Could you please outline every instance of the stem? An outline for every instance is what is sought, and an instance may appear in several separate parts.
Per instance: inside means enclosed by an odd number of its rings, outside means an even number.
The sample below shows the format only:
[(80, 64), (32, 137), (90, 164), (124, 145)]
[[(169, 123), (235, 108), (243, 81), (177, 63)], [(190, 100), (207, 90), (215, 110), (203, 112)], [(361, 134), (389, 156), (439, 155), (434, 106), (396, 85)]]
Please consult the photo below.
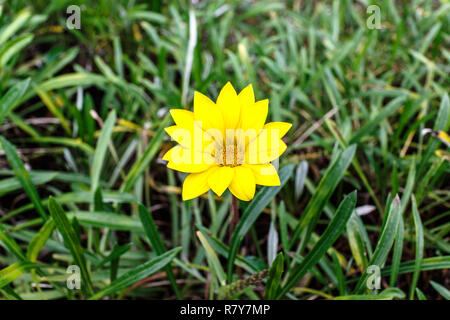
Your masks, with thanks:
[(232, 196), (232, 201), (230, 207), (230, 215), (229, 234), (229, 241), (231, 242), (232, 237), (234, 229), (236, 226), (239, 220), (239, 205), (238, 200), (236, 197)]

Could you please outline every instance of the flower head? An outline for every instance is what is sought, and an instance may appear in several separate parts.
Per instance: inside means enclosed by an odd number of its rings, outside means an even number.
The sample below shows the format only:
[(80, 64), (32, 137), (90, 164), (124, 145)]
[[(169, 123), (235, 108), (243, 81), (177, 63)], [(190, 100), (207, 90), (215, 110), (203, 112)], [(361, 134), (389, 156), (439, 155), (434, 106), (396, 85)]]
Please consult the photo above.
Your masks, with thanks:
[(283, 122), (272, 122), (265, 124), (268, 112), (268, 99), (255, 101), (253, 89), (250, 84), (238, 94), (229, 81), (222, 89), (215, 103), (199, 92), (194, 92), (194, 112), (182, 109), (175, 109), (169, 110), (176, 125), (166, 128), (166, 132), (179, 144), (172, 148), (164, 155), (163, 160), (168, 161), (167, 167), (179, 171), (189, 173), (184, 182), (182, 193), (183, 200), (188, 200), (199, 196), (211, 189), (219, 196), (228, 188), (234, 196), (247, 202), (254, 197), (256, 185), (275, 186), (280, 185), (279, 176), (271, 161), (275, 160), (286, 150), (287, 146), (281, 139), (290, 128), (291, 124)]

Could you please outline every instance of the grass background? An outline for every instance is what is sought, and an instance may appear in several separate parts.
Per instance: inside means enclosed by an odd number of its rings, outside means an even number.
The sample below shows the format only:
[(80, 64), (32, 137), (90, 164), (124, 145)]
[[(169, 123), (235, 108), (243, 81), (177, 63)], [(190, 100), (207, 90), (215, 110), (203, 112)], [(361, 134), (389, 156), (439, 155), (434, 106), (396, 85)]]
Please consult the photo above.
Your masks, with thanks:
[[(446, 1), (376, 1), (380, 9), (381, 29), (369, 29), (367, 8), (373, 1), (197, 1), (193, 4), (186, 1), (85, 1), (0, 1), (0, 296), (4, 299), (225, 299), (449, 299), (449, 228), (450, 203), (448, 145), (432, 134), (421, 135), (424, 128), (447, 132), (449, 125), (449, 40), (450, 4)], [(288, 149), (279, 162), (282, 187), (259, 188), (252, 203), (240, 203), (241, 220), (229, 235), (231, 194), (218, 199), (211, 194), (182, 203), (180, 192), (184, 175), (167, 169), (161, 157), (173, 144), (162, 129), (170, 124), (169, 108), (191, 109), (194, 89), (216, 99), (219, 89), (229, 80), (239, 90), (252, 82), (257, 99), (270, 98), (269, 119), (294, 123), (286, 138)], [(81, 5), (81, 30), (69, 30), (66, 25), (68, 5)], [(69, 290), (66, 284), (68, 265), (78, 265), (81, 276), (81, 290)], [(381, 269), (381, 289), (372, 291), (365, 286), (373, 271), (371, 264)]]

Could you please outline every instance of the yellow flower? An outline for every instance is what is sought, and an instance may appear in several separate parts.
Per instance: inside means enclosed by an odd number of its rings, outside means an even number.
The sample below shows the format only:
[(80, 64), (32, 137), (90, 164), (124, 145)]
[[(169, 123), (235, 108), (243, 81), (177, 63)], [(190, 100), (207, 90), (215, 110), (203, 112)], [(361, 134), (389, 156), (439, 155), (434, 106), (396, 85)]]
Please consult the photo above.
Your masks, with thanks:
[(189, 200), (199, 196), (211, 189), (219, 196), (228, 188), (234, 196), (247, 202), (254, 197), (256, 184), (267, 186), (279, 186), (280, 182), (278, 174), (271, 162), (279, 157), (286, 149), (286, 144), (280, 139), (290, 130), (291, 124), (283, 122), (272, 122), (265, 124), (268, 112), (268, 100), (255, 101), (253, 89), (250, 84), (238, 94), (229, 81), (222, 89), (215, 103), (199, 92), (194, 93), (194, 112), (181, 109), (174, 109), (170, 110), (175, 125), (164, 129), (178, 144), (164, 155), (163, 160), (168, 161), (167, 167), (182, 172), (190, 173), (184, 181), (182, 194), (183, 200)]

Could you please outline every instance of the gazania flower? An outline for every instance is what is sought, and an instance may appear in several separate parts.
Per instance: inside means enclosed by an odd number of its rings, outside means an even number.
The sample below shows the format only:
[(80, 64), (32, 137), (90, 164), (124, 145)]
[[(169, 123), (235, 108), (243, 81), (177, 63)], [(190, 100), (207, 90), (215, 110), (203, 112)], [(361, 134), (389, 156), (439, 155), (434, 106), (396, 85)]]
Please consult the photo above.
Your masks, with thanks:
[(183, 200), (189, 200), (199, 196), (211, 189), (219, 196), (228, 188), (235, 197), (248, 202), (254, 197), (256, 185), (273, 186), (281, 185), (278, 174), (271, 162), (279, 157), (286, 149), (286, 145), (281, 139), (290, 128), (291, 124), (283, 122), (272, 122), (265, 124), (268, 112), (268, 100), (255, 101), (253, 89), (250, 84), (238, 94), (229, 81), (222, 89), (215, 103), (199, 92), (194, 93), (194, 112), (182, 109), (175, 109), (169, 110), (176, 125), (166, 128), (166, 132), (179, 144), (172, 148), (164, 155), (163, 160), (168, 161), (167, 167), (179, 171), (189, 173), (183, 184), (182, 196)]

